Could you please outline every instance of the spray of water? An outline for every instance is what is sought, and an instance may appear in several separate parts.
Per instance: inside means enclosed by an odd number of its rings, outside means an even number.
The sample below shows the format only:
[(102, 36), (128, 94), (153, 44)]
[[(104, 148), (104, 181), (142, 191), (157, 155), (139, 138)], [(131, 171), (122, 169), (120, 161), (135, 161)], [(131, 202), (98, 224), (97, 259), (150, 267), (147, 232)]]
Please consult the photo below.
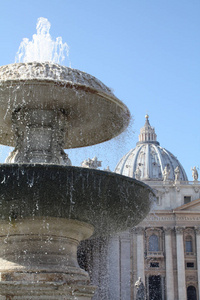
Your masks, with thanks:
[(64, 61), (69, 55), (69, 46), (65, 43), (62, 42), (62, 37), (57, 37), (56, 40), (53, 40), (49, 32), (51, 25), (48, 19), (42, 17), (38, 19), (36, 27), (37, 33), (38, 34), (34, 34), (31, 41), (27, 38), (23, 39), (19, 47), (18, 51), (16, 55), (15, 62), (31, 62), (35, 61), (40, 62), (52, 62), (60, 64), (64, 62)]

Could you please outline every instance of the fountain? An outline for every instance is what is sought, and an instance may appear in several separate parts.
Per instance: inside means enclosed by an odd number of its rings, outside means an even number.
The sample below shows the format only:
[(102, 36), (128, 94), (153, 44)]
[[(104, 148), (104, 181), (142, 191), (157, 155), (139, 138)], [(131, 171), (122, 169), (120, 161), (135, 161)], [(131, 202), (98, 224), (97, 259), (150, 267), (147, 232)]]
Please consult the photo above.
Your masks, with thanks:
[(5, 164), (0, 164), (0, 294), (3, 299), (92, 299), (96, 288), (89, 284), (89, 275), (79, 267), (77, 260), (77, 247), (80, 241), (88, 238), (92, 235), (97, 236), (106, 235), (132, 227), (141, 221), (150, 210), (153, 194), (151, 188), (136, 180), (109, 172), (85, 168), (73, 167), (64, 149), (74, 148), (92, 145), (106, 141), (116, 136), (124, 130), (128, 125), (130, 115), (126, 106), (101, 82), (89, 74), (50, 62), (25, 62), (0, 67), (0, 143), (15, 147), (14, 151), (8, 157)]

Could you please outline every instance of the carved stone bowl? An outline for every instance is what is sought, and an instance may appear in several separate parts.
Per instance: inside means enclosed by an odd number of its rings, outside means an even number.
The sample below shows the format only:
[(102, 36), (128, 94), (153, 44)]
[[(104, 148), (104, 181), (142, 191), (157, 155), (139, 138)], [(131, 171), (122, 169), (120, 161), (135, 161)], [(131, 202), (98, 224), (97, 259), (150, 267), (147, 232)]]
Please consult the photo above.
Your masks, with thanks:
[(96, 235), (103, 235), (124, 230), (137, 224), (147, 215), (151, 207), (153, 201), (154, 195), (150, 187), (134, 179), (114, 173), (84, 168), (53, 165), (3, 164), (0, 167), (0, 218), (3, 220), (18, 220), (26, 218), (51, 217), (55, 217), (75, 220), (85, 222), (94, 226)]
[(16, 143), (12, 126), (12, 114), (20, 109), (31, 110), (55, 110), (60, 111), (66, 116), (65, 137), (64, 149), (87, 146), (103, 142), (108, 140), (118, 135), (128, 126), (130, 115), (129, 111), (125, 105), (118, 99), (114, 95), (109, 88), (96, 78), (84, 72), (55, 64), (47, 63), (29, 62), (31, 63), (22, 63), (12, 64), (0, 67), (0, 144), (15, 146)]

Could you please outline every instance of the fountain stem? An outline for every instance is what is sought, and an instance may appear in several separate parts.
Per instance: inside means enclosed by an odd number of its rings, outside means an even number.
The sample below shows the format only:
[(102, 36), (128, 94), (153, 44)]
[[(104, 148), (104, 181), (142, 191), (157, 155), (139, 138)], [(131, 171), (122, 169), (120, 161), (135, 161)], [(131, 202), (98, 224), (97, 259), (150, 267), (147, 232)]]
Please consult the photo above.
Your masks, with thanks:
[(7, 163), (41, 163), (56, 164), (71, 165), (71, 163), (63, 149), (67, 129), (66, 128), (66, 114), (60, 110), (36, 109), (31, 109), (21, 108), (15, 110), (12, 115), (12, 128), (15, 136), (16, 144), (14, 151), (10, 154), (6, 160)]

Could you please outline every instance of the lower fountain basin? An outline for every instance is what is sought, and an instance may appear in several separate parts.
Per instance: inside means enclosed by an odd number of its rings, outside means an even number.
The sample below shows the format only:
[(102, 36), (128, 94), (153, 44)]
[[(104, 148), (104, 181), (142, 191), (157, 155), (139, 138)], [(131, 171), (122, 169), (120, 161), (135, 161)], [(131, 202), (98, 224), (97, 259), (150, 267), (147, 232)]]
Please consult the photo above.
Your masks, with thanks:
[(39, 164), (0, 164), (0, 218), (3, 220), (9, 219), (9, 221), (27, 218), (42, 217), (53, 217), (70, 219), (85, 222), (94, 226), (95, 230), (95, 235), (104, 235), (124, 230), (137, 224), (147, 215), (150, 210), (154, 197), (152, 189), (140, 181), (114, 173), (84, 168), (64, 166)]

